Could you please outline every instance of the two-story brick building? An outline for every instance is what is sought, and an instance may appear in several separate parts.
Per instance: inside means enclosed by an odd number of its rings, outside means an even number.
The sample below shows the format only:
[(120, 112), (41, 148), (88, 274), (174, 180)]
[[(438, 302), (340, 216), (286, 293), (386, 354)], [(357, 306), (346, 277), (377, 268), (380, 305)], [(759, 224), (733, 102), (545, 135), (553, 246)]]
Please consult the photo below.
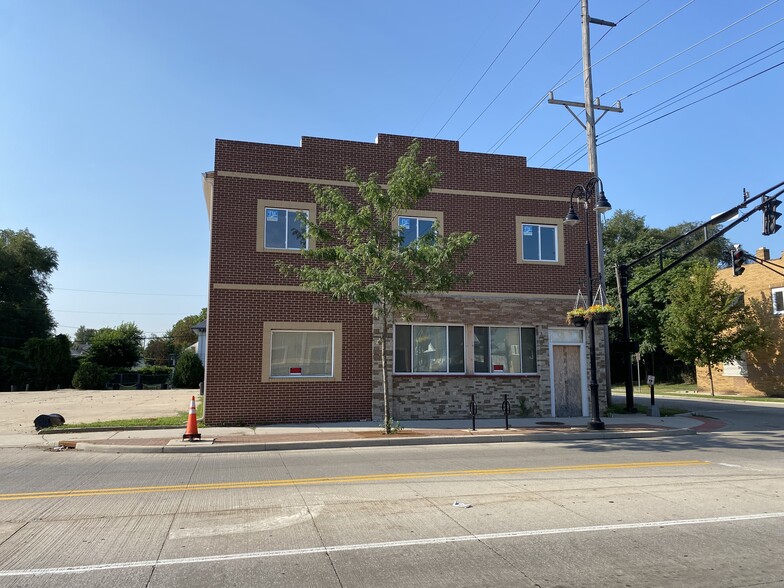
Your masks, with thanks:
[[(754, 256), (763, 263), (750, 262), (745, 264), (743, 274), (735, 276), (732, 268), (720, 269), (716, 278), (727, 282), (730, 286), (743, 292), (745, 304), (755, 306), (762, 321), (763, 327), (770, 339), (770, 343), (764, 347), (746, 355), (739, 360), (718, 365), (713, 371), (714, 388), (717, 394), (732, 393), (754, 396), (766, 395), (773, 396), (784, 396), (784, 274), (784, 251), (779, 259), (771, 259), (768, 248), (759, 248)], [(711, 389), (706, 368), (696, 369), (698, 389)]]
[[(567, 327), (564, 314), (573, 307), (585, 273), (585, 226), (564, 227), (571, 189), (591, 177), (585, 173), (528, 167), (524, 157), (463, 152), (456, 141), (420, 139), (422, 158), (433, 155), (443, 175), (438, 186), (413, 209), (400, 213), (399, 229), (413, 239), (429, 230), (436, 219), (444, 233), (472, 231), (480, 237), (459, 270), (473, 272), (473, 281), (457, 290), (424, 299), (437, 315), (435, 320), (422, 316), (396, 321), (389, 346), (392, 356), (391, 412), (394, 419), (465, 417), (474, 393), (480, 417), (500, 416), (504, 393), (518, 415), (522, 409), (532, 416), (589, 416), (587, 342), (584, 329)], [(411, 137), (379, 135), (375, 143), (303, 137), (300, 147), (217, 140), (214, 171), (203, 175), (211, 232), (205, 419), (206, 424), (267, 423), (321, 421), (382, 420), (381, 355), (374, 338), (380, 331), (369, 307), (331, 301), (321, 294), (305, 291), (291, 278), (282, 276), (275, 264), (279, 260), (296, 263), (301, 248), (318, 246), (299, 237), (296, 211), (319, 215), (309, 185), (333, 185), (356, 197), (355, 187), (345, 180), (346, 167), (355, 167), (363, 178), (376, 171), (383, 179), (412, 141)], [(597, 349), (599, 382), (605, 372), (602, 348)], [(582, 222), (593, 217), (580, 210)]]

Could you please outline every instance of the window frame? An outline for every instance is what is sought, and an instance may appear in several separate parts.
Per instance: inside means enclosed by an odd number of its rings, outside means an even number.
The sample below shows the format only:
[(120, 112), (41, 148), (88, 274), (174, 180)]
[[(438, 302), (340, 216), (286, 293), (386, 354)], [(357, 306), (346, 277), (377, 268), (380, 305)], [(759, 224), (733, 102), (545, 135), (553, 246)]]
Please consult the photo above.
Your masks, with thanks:
[[(780, 315), (784, 314), (784, 287), (780, 287), (776, 288), (771, 288), (771, 294), (772, 310), (774, 315)], [(778, 306), (776, 302), (776, 296), (777, 294), (781, 295), (782, 301), (781, 307)]]
[[(393, 375), (436, 376), (436, 377), (466, 375), (467, 371), (468, 357), (466, 351), (466, 337), (468, 330), (464, 324), (452, 323), (420, 323), (400, 322), (394, 324), (392, 331), (393, 335), (392, 340), (392, 371)], [(409, 360), (412, 367), (415, 365), (414, 356), (415, 351), (414, 338), (414, 327), (439, 327), (445, 329), (446, 343), (446, 371), (439, 372), (431, 371), (426, 372), (408, 371), (398, 371), (396, 366), (397, 350), (397, 326), (406, 326), (411, 327), (411, 343), (410, 347), (411, 353)], [(462, 339), (463, 371), (450, 371), (449, 368), (451, 347), (450, 343), (449, 332), (449, 327), (460, 327), (462, 330)]]
[[(517, 216), (515, 217), (516, 251), (516, 260), (518, 264), (557, 265), (565, 265), (563, 225), (563, 219), (558, 218)], [(534, 260), (523, 258), (523, 225), (531, 225), (555, 229), (555, 244), (556, 260), (544, 260), (540, 259)]]
[[(342, 323), (301, 322), (278, 322), (266, 321), (263, 326), (262, 353), (262, 382), (336, 382), (342, 380)], [(272, 345), (272, 332), (332, 332), (332, 376), (285, 375), (279, 376), (271, 376), (273, 346)]]
[[(256, 251), (261, 252), (290, 253), (299, 254), (304, 248), (283, 248), (267, 247), (265, 243), (266, 235), (266, 209), (273, 209), (297, 212), (306, 212), (309, 219), (316, 219), (316, 204), (312, 202), (300, 202), (259, 199), (257, 202), (257, 234)], [(304, 249), (315, 249), (315, 239), (309, 237), (306, 241)]]
[[(519, 358), (520, 356), (521, 371), (524, 363), (523, 358), (524, 352), (522, 330), (526, 329), (533, 332), (533, 340), (534, 362), (538, 367), (537, 330), (535, 326), (478, 324), (473, 326), (471, 336), (472, 364), (473, 374), (480, 376), (524, 376), (539, 375), (538, 369), (530, 372), (525, 371), (515, 372), (506, 371), (498, 372), (494, 371), (494, 365), (491, 361), (492, 353), (492, 329), (497, 328), (516, 329), (519, 335), (518, 344), (520, 348)], [(477, 328), (488, 328), (488, 371), (476, 371), (476, 350), (474, 340)]]
[(444, 215), (443, 211), (415, 210), (405, 209), (401, 209), (393, 220), (395, 230), (399, 231), (400, 226), (399, 223), (401, 218), (409, 218), (419, 220), (430, 220), (435, 221), (434, 225), (437, 229), (437, 235), (443, 235), (443, 231)]

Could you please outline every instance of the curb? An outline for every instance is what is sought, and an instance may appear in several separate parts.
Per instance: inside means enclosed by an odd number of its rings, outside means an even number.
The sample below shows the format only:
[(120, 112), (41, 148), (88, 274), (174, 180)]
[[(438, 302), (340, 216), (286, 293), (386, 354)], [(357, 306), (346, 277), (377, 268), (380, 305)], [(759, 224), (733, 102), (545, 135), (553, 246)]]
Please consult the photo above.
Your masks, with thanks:
[(110, 453), (162, 453), (171, 454), (194, 453), (226, 453), (348, 448), (460, 444), (559, 441), (648, 438), (696, 435), (696, 431), (689, 429), (671, 429), (667, 430), (586, 432), (565, 434), (551, 433), (541, 433), (454, 437), (408, 437), (373, 439), (355, 439), (320, 441), (307, 441), (240, 443), (197, 444), (153, 446), (108, 444), (97, 442), (83, 441), (75, 443), (75, 449), (80, 451)]

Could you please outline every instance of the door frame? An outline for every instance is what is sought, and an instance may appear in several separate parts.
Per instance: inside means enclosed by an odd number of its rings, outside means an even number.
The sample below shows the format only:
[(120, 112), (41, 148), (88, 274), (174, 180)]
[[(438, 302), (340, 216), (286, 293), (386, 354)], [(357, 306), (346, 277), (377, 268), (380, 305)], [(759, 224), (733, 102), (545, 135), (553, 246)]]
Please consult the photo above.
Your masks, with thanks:
[(550, 377), (550, 391), (551, 417), (557, 418), (555, 408), (554, 377), (554, 359), (553, 348), (556, 346), (570, 346), (579, 347), (582, 416), (589, 417), (588, 387), (587, 372), (585, 329), (579, 328), (555, 327), (549, 327), (548, 344), (549, 365)]

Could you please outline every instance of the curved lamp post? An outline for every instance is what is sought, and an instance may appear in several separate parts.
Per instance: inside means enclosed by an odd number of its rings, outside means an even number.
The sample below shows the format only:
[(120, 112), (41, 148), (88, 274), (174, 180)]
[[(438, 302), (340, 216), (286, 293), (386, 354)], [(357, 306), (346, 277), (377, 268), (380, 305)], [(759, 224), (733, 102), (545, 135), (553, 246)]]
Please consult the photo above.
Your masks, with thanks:
[[(604, 194), (602, 181), (597, 177), (593, 177), (584, 185), (577, 185), (571, 192), (569, 210), (564, 221), (564, 225), (573, 226), (581, 221), (574, 208), (574, 199), (582, 202), (587, 213), (590, 201), (594, 200), (595, 204), (594, 211), (601, 213), (606, 212), (612, 208)], [(594, 323), (592, 319), (588, 321), (591, 380), (590, 378), (590, 393), (592, 417), (588, 427), (593, 430), (604, 430), (605, 426), (600, 417), (597, 376), (596, 371), (596, 353)], [(586, 275), (588, 294), (592, 296), (593, 288), (593, 279), (591, 259), (591, 250), (589, 224), (590, 214), (586, 214)], [(602, 299), (602, 303), (606, 302)]]

